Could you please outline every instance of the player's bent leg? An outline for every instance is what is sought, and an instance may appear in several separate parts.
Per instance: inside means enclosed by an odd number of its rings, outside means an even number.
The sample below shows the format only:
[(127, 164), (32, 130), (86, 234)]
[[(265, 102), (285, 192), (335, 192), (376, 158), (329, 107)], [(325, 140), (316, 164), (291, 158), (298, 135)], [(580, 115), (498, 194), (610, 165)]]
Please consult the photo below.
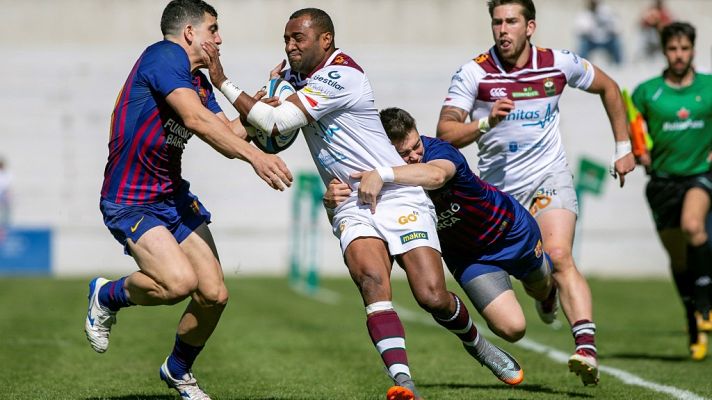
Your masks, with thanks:
[[(491, 330), (500, 337), (511, 342), (517, 341), (524, 336), (526, 328), (526, 321), (521, 308), (512, 289), (511, 281), (508, 273), (500, 268), (488, 265), (473, 264), (466, 268), (460, 276), (460, 285), (474, 306), (485, 319)], [(465, 279), (469, 279), (465, 282), (461, 282)], [(478, 274), (484, 271), (488, 272)]]
[(452, 315), (455, 310), (455, 302), (446, 287), (442, 260), (439, 252), (429, 246), (420, 246), (396, 256), (397, 263), (405, 270), (411, 290), (418, 304), (426, 311), (441, 319), (445, 319)]
[(190, 261), (174, 237), (172, 233), (162, 226), (158, 226), (149, 230), (136, 242), (128, 241), (128, 246), (131, 254), (141, 270), (127, 277), (126, 288), (130, 298), (135, 304), (147, 306), (154, 305), (167, 305), (176, 304), (192, 294), (198, 288), (198, 277)]
[(542, 263), (539, 268), (530, 272), (525, 276), (521, 278), (523, 286), (528, 295), (535, 299), (536, 310), (541, 320), (545, 323), (551, 325), (556, 321), (558, 308), (558, 292), (552, 276), (553, 265), (548, 254), (544, 253), (542, 259)]
[(687, 266), (694, 276), (694, 286), (693, 291), (698, 327), (701, 331), (708, 332), (712, 331), (712, 320), (710, 298), (712, 291), (712, 249), (708, 244), (708, 234), (706, 230), (706, 220), (710, 207), (710, 198), (707, 191), (699, 187), (693, 187), (685, 193), (680, 220), (681, 229), (684, 234), (687, 244)]

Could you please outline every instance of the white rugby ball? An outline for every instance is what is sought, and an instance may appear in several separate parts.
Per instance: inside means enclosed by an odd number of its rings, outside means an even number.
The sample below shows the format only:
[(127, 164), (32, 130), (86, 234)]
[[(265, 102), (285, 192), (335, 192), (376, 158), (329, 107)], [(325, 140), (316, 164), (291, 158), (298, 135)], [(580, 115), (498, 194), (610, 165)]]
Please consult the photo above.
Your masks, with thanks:
[[(255, 129), (254, 136), (254, 141), (255, 145), (266, 153), (275, 154), (288, 148), (295, 140), (299, 133), (300, 129), (296, 129), (290, 132), (282, 133), (276, 136), (271, 136), (271, 132), (267, 133), (259, 129)], [(267, 90), (267, 97), (277, 96), (281, 102), (285, 102), (288, 97), (296, 92), (296, 89), (287, 81), (281, 78), (272, 78), (266, 86)]]

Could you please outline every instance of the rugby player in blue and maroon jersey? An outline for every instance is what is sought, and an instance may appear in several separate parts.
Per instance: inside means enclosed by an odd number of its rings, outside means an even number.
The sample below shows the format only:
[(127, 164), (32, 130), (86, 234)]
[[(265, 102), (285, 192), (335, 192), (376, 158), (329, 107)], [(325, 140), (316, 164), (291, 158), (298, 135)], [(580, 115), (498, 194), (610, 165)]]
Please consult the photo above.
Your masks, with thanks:
[[(541, 234), (535, 220), (523, 206), (510, 196), (483, 181), (472, 172), (463, 154), (449, 143), (436, 138), (418, 135), (415, 119), (403, 109), (389, 108), (380, 111), (380, 119), (389, 138), (407, 165), (393, 167), (394, 183), (421, 186), (427, 191), (436, 209), (438, 220), (437, 230), (443, 256), (448, 268), (493, 331), (505, 340), (515, 342), (524, 336), (526, 325), (525, 317), (512, 289), (510, 274), (520, 280), (528, 294), (537, 300), (537, 311), (544, 322), (550, 323), (557, 317), (556, 290), (553, 282), (549, 257), (542, 251)], [(372, 212), (377, 212), (383, 180), (377, 171), (355, 173), (351, 176), (361, 180), (357, 195), (362, 203), (371, 205)], [(324, 197), (326, 207), (332, 208), (344, 201), (352, 191), (347, 184), (332, 180)]]
[(89, 305), (84, 330), (93, 349), (101, 354), (108, 349), (110, 331), (119, 309), (133, 305), (173, 305), (189, 297), (190, 301), (179, 322), (173, 351), (160, 368), (160, 377), (184, 399), (210, 399), (198, 386), (191, 372), (191, 366), (215, 328), (228, 299), (228, 294), (213, 238), (207, 226), (211, 215), (189, 189), (189, 183), (181, 177), (181, 157), (186, 143), (194, 134), (228, 158), (239, 158), (250, 163), (258, 175), (275, 189), (282, 190), (291, 184), (292, 175), (279, 157), (263, 153), (245, 140), (247, 133), (238, 120), (229, 122), (216, 102), (209, 79), (198, 69), (206, 66), (207, 56), (200, 46), (205, 40), (219, 44), (223, 41), (218, 33), (217, 13), (213, 7), (200, 0), (173, 0), (163, 10), (160, 27), (165, 39), (148, 47), (135, 64), (118, 96), (112, 117), (108, 160), (101, 194), (100, 207), (106, 226), (137, 264), (140, 270), (114, 281), (96, 277), (89, 285)]

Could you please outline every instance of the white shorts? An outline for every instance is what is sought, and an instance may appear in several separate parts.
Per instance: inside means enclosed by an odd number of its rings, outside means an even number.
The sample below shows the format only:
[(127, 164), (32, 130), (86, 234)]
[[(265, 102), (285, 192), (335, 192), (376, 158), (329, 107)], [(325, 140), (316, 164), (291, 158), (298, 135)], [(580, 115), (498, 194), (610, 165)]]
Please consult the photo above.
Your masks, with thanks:
[(387, 242), (389, 253), (393, 256), (404, 253), (414, 248), (425, 246), (433, 248), (440, 252), (440, 246), (436, 228), (437, 217), (433, 204), (420, 187), (421, 194), (411, 190), (405, 190), (394, 197), (380, 198), (376, 206), (376, 212), (372, 214), (368, 205), (357, 204), (354, 200), (348, 201), (337, 208), (332, 227), (334, 235), (340, 240), (342, 254), (352, 241), (361, 237), (377, 237)]
[(530, 211), (530, 214), (536, 218), (540, 214), (549, 210), (556, 209), (568, 209), (578, 216), (578, 201), (573, 182), (573, 174), (566, 168), (551, 172), (543, 177), (541, 181), (529, 187), (529, 189), (515, 193), (510, 193), (517, 201)]

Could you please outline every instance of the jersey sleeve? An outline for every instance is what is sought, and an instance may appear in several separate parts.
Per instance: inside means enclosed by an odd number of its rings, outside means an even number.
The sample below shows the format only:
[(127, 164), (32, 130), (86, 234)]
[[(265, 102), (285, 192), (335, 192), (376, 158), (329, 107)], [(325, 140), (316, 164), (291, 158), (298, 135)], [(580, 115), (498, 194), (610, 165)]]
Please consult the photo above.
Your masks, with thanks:
[(631, 98), (633, 103), (635, 107), (643, 116), (645, 119), (647, 112), (647, 105), (645, 99), (644, 89), (643, 89), (642, 85), (638, 85), (633, 92)]
[(450, 143), (440, 140), (433, 140), (432, 138), (422, 139), (430, 141), (429, 142), (426, 148), (426, 153), (427, 155), (424, 160), (426, 162), (437, 160), (446, 160), (452, 162), (458, 171), (460, 170), (462, 166), (466, 164), (466, 160), (463, 154), (457, 150)]
[(565, 75), (567, 80), (567, 84), (571, 87), (584, 90), (589, 88), (593, 81), (595, 76), (595, 71), (593, 65), (587, 60), (568, 50), (554, 50), (555, 56), (556, 67), (560, 69)]
[(145, 63), (144, 77), (148, 82), (150, 87), (165, 98), (174, 90), (178, 88), (188, 88), (193, 89), (192, 76), (190, 72), (190, 66), (188, 58), (181, 46), (175, 46), (164, 46), (158, 47), (145, 54)]
[(318, 120), (325, 115), (340, 109), (345, 109), (351, 106), (360, 96), (363, 89), (363, 81), (364, 77), (363, 73), (351, 67), (337, 66), (328, 66), (316, 72), (309, 80), (306, 86), (299, 90), (297, 94), (304, 107), (314, 120)]
[(477, 94), (477, 83), (474, 65), (474, 61), (470, 61), (455, 72), (451, 79), (450, 87), (442, 106), (453, 106), (464, 110), (469, 113), (474, 105)]

